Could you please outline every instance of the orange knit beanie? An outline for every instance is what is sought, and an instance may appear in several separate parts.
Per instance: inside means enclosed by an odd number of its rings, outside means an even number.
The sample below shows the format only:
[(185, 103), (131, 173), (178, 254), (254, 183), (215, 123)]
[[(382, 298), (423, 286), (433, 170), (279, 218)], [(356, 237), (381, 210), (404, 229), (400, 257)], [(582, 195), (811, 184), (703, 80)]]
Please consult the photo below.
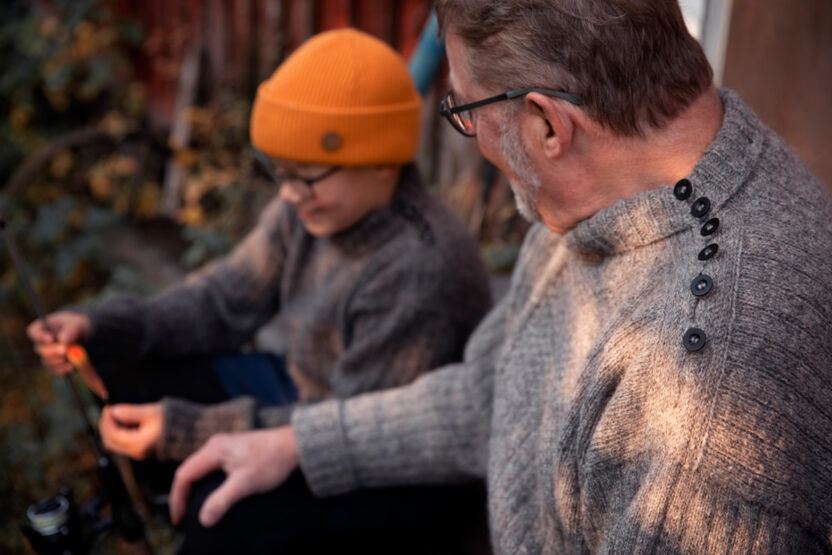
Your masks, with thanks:
[(421, 101), (402, 58), (383, 41), (351, 28), (321, 33), (309, 39), (284, 61), (274, 74), (259, 86), (252, 113), (250, 128), (251, 140), (255, 147), (272, 157), (306, 163), (341, 165), (365, 165), (409, 162), (414, 158), (419, 143), (419, 114)]

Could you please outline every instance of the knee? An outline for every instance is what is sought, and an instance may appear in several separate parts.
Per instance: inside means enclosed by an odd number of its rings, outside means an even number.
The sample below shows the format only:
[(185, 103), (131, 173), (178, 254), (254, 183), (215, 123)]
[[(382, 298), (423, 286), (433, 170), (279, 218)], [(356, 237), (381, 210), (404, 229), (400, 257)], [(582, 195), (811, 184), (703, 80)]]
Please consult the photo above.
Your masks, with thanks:
[(186, 537), (182, 552), (188, 554), (235, 553), (297, 553), (308, 552), (304, 547), (305, 538), (310, 537), (310, 531), (316, 527), (314, 515), (310, 514), (309, 503), (296, 493), (292, 482), (270, 492), (245, 498), (233, 506), (229, 511), (214, 527), (206, 528), (199, 523), (199, 512), (207, 497), (221, 484), (225, 477), (223, 472), (215, 472), (194, 485), (189, 498), (186, 514), (181, 525), (181, 530)]

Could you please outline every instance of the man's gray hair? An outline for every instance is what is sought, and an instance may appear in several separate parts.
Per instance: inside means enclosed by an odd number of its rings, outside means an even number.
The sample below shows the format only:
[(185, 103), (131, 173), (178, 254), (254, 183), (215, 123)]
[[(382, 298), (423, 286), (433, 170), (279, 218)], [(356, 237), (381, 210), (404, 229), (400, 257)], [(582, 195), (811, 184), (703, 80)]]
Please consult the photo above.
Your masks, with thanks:
[(687, 31), (677, 0), (464, 0), (435, 0), (442, 32), (451, 32), (460, 37), (469, 50), (467, 65), (478, 84), (497, 93), (514, 88), (535, 87), (561, 89), (582, 98), (584, 108), (591, 117), (615, 133), (622, 135), (637, 135), (644, 131), (645, 126), (659, 128), (676, 116), (711, 86), (713, 74), (701, 47)]

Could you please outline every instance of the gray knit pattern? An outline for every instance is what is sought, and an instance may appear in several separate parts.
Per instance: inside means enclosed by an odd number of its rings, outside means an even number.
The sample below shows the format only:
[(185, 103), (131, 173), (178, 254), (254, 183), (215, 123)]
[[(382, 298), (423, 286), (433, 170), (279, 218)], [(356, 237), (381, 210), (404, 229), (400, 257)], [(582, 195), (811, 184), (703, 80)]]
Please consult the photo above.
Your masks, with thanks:
[[(466, 340), (491, 305), (489, 284), (476, 243), (461, 223), (427, 192), (414, 165), (407, 165), (389, 205), (366, 216), (354, 227), (326, 239), (308, 235), (292, 207), (276, 199), (265, 209), (258, 224), (230, 254), (187, 277), (186, 281), (149, 300), (126, 296), (85, 310), (92, 317), (93, 330), (89, 345), (94, 355), (137, 359), (227, 352), (237, 349), (277, 313), (288, 342), (287, 364), (302, 403), (313, 403), (330, 397), (345, 398), (364, 392), (406, 385), (428, 370), (461, 359)], [(235, 402), (206, 409), (181, 400), (165, 399), (165, 424), (158, 454), (164, 458), (181, 458), (199, 447), (212, 433), (288, 423), (293, 407), (264, 408), (252, 415), (253, 404)]]
[[(832, 203), (827, 193), (791, 151), (732, 91), (719, 91), (726, 111), (720, 132), (688, 178), (694, 189), (689, 199), (677, 200), (671, 184), (616, 203), (560, 236), (538, 225), (529, 232), (508, 294), (479, 327), (467, 346), (464, 363), (447, 366), (401, 389), (298, 409), (292, 416), (305, 477), (317, 495), (330, 495), (363, 486), (452, 481), (481, 476), (487, 478), (492, 542), (497, 553), (828, 553), (832, 548), (832, 347)], [(683, 335), (692, 326), (705, 332), (705, 347), (691, 352), (683, 344)], [(694, 296), (690, 283), (702, 273), (713, 279), (707, 295)], [(691, 206), (700, 196), (710, 199), (710, 212), (701, 219), (692, 215)], [(720, 219), (716, 233), (703, 237), (700, 225), (711, 218)], [(701, 261), (697, 254), (710, 242), (720, 246), (716, 256)]]

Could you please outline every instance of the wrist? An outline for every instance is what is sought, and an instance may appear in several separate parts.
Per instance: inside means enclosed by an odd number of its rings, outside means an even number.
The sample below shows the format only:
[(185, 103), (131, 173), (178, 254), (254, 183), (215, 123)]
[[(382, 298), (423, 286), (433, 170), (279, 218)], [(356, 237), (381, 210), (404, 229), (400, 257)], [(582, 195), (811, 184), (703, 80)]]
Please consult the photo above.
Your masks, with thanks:
[(293, 468), (297, 468), (300, 464), (300, 460), (298, 448), (293, 426), (286, 426), (285, 428), (287, 437), (286, 444), (287, 457), (289, 458), (289, 461)]
[(259, 435), (258, 441), (264, 442), (269, 456), (272, 460), (278, 460), (283, 462), (285, 467), (290, 471), (299, 466), (299, 457), (298, 448), (293, 428), (290, 426), (283, 426), (281, 427), (257, 431), (252, 433)]

